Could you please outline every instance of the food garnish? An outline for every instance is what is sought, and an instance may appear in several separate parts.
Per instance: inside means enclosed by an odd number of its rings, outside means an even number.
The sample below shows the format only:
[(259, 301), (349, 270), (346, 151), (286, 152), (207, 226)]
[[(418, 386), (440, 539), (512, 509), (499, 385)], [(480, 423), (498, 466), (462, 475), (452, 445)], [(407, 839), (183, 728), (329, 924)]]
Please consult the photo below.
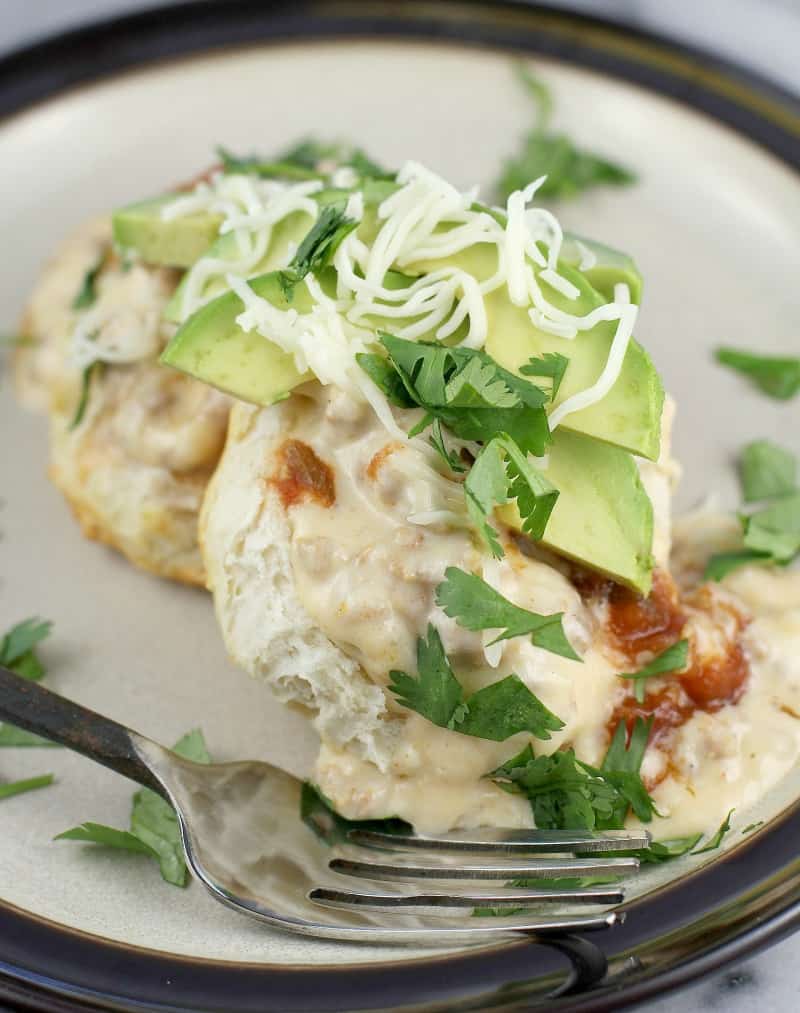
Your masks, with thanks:
[(715, 352), (717, 362), (733, 369), (750, 379), (762, 392), (778, 400), (790, 400), (800, 391), (800, 358), (796, 357), (764, 355), (739, 349), (720, 347)]
[(541, 191), (542, 197), (563, 198), (573, 197), (588, 188), (600, 184), (627, 185), (636, 181), (636, 176), (628, 169), (597, 155), (581, 149), (565, 134), (554, 131), (549, 127), (554, 102), (548, 87), (525, 66), (519, 63), (516, 67), (517, 77), (532, 99), (535, 106), (534, 126), (525, 137), (517, 155), (506, 160), (497, 188), (503, 199), (515, 190), (523, 188), (531, 180), (546, 176), (547, 180)]
[(417, 642), (417, 660), (418, 674), (416, 678), (397, 670), (391, 671), (389, 688), (403, 706), (415, 711), (434, 724), (463, 734), (495, 741), (502, 741), (519, 732), (526, 732), (540, 739), (550, 739), (550, 732), (563, 728), (563, 722), (549, 711), (516, 675), (512, 674), (466, 697), (445, 653), (439, 633), (431, 623), (428, 628), (427, 640), (421, 636)]
[[(133, 797), (129, 831), (124, 831), (93, 822), (86, 822), (57, 835), (56, 840), (70, 840), (95, 844), (149, 855), (158, 861), (162, 877), (167, 883), (182, 887), (186, 885), (188, 878), (178, 820), (174, 810), (160, 795), (148, 788), (140, 788)], [(211, 763), (202, 732), (197, 728), (182, 737), (172, 749), (179, 755), (198, 763)]]
[(445, 580), (436, 588), (436, 604), (460, 625), (472, 631), (498, 630), (498, 634), (488, 646), (519, 636), (530, 635), (532, 644), (545, 650), (577, 661), (581, 660), (568, 641), (563, 628), (563, 613), (541, 615), (516, 605), (511, 602), (480, 577), (450, 566), (445, 572)]
[(635, 696), (638, 702), (643, 702), (645, 698), (645, 680), (651, 677), (680, 671), (686, 668), (689, 651), (689, 641), (683, 638), (660, 653), (638, 671), (630, 673), (621, 673), (619, 677), (625, 679), (635, 680)]

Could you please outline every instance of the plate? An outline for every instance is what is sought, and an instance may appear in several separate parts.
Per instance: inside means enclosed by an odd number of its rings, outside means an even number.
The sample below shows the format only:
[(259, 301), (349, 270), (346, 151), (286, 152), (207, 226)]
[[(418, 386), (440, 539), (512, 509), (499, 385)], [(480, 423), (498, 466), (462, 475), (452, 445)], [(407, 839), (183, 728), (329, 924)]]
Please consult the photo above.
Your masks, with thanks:
[[(532, 114), (511, 73), (512, 55), (531, 55), (556, 96), (558, 123), (585, 144), (634, 167), (642, 181), (632, 189), (595, 191), (559, 210), (564, 221), (634, 253), (648, 280), (640, 331), (679, 404), (675, 449), (685, 471), (679, 507), (713, 488), (731, 506), (737, 498), (729, 461), (738, 446), (755, 435), (784, 439), (798, 431), (798, 405), (767, 402), (710, 361), (709, 349), (719, 342), (797, 352), (797, 265), (800, 259), (800, 116), (791, 99), (708, 58), (584, 18), (509, 5), (455, 4), (295, 4), (266, 11), (261, 3), (184, 4), (83, 29), (0, 60), (0, 193), (0, 223), (7, 253), (0, 282), (3, 329), (11, 331), (38, 269), (61, 236), (85, 217), (195, 174), (215, 145), (277, 149), (308, 133), (354, 138), (385, 164), (398, 164), (411, 153), (463, 186), (491, 181)], [(52, 769), (59, 780), (45, 793), (4, 801), (0, 856), (0, 995), (44, 1009), (80, 1009), (95, 1002), (121, 1009), (327, 1010), (425, 1006), (437, 1010), (532, 1002), (556, 990), (577, 992), (551, 1008), (613, 1009), (701, 972), (800, 923), (800, 871), (791, 842), (800, 827), (800, 784), (784, 784), (765, 805), (771, 826), (710, 865), (633, 903), (625, 926), (603, 937), (545, 947), (526, 941), (459, 953), (344, 946), (279, 935), (219, 907), (196, 885), (182, 892), (164, 884), (146, 860), (52, 841), (54, 834), (87, 819), (125, 826), (131, 790), (122, 779), (64, 751), (3, 751), (0, 774), (9, 779)], [(0, 530), (0, 617), (5, 625), (32, 613), (54, 619), (55, 631), (45, 650), (53, 688), (166, 743), (201, 725), (215, 759), (264, 758), (303, 775), (316, 747), (308, 728), (227, 661), (206, 594), (156, 581), (83, 538), (45, 474), (45, 425), (15, 404), (4, 375), (0, 399), (4, 483)], [(611, 975), (587, 991), (608, 958)]]

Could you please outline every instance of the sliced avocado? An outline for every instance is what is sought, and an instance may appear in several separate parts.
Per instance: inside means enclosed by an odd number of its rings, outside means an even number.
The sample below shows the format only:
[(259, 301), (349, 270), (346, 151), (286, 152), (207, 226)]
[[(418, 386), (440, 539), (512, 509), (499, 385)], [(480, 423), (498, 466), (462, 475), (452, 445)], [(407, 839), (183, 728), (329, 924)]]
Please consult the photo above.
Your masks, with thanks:
[(147, 264), (174, 267), (189, 267), (206, 252), (217, 237), (223, 218), (219, 215), (202, 212), (166, 220), (161, 217), (163, 207), (179, 198), (180, 194), (169, 194), (164, 196), (130, 205), (114, 212), (112, 218), (113, 238), (118, 247), (135, 251)]
[[(652, 569), (653, 509), (642, 483), (633, 457), (623, 450), (559, 428), (554, 434), (544, 475), (560, 490), (541, 543), (562, 555), (586, 565), (644, 594), (650, 591)], [(515, 505), (509, 504), (498, 511), (500, 518), (511, 527), (521, 530), (521, 521)]]
[(582, 244), (596, 259), (595, 264), (580, 271), (589, 282), (606, 300), (611, 301), (614, 297), (614, 286), (618, 283), (628, 284), (631, 301), (637, 305), (641, 303), (643, 278), (635, 262), (629, 255), (588, 238), (565, 232), (560, 252), (560, 261), (576, 270), (584, 258), (583, 252), (578, 244)]
[[(245, 308), (236, 294), (230, 291), (202, 307), (179, 329), (162, 354), (160, 361), (195, 377), (239, 398), (253, 403), (267, 405), (287, 397), (293, 388), (311, 376), (298, 373), (291, 356), (256, 332), (246, 333), (237, 326), (236, 318)], [(250, 281), (252, 289), (280, 309), (296, 308), (300, 313), (311, 310), (311, 299), (303, 282), (296, 285), (291, 305), (287, 301), (279, 283), (277, 274), (272, 273)]]
[[(302, 212), (295, 212), (274, 225), (267, 253), (251, 273), (255, 277), (286, 266), (290, 244), (299, 244), (312, 224), (310, 217)], [(234, 261), (239, 254), (237, 239), (231, 232), (219, 237), (208, 250), (204, 251), (203, 256), (224, 261)], [(180, 324), (184, 319), (183, 300), (187, 285), (188, 274), (184, 276), (164, 309), (163, 315), (165, 320)], [(205, 285), (202, 296), (208, 300), (229, 290), (223, 278), (217, 276)]]

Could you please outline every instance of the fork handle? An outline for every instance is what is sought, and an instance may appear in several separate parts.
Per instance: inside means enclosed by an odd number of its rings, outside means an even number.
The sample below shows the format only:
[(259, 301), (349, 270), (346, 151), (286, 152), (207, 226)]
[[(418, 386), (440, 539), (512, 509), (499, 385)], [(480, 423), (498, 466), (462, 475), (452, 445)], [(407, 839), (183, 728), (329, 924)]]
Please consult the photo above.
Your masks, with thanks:
[(100, 715), (0, 666), (0, 719), (71, 749), (164, 796), (164, 790), (137, 752), (134, 741), (141, 736), (111, 719)]

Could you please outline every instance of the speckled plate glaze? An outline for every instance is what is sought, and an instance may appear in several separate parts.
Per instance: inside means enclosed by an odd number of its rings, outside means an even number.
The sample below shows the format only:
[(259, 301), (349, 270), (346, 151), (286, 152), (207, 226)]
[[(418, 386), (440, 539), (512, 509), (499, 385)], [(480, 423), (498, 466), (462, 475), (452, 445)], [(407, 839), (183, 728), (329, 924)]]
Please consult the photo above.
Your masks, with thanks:
[[(559, 122), (583, 142), (635, 167), (642, 181), (630, 190), (601, 189), (561, 209), (564, 221), (634, 253), (648, 279), (640, 332), (680, 404), (675, 446), (686, 471), (678, 505), (686, 506), (711, 488), (733, 505), (732, 453), (752, 435), (798, 440), (799, 405), (769, 402), (711, 363), (708, 350), (718, 342), (796, 353), (800, 248), (800, 111), (793, 99), (709, 58), (591, 20), (512, 4), (273, 4), (229, 0), (226, 4), (195, 3), (101, 24), (0, 60), (0, 223), (6, 252), (0, 279), (2, 330), (11, 330), (38, 269), (61, 236), (84, 217), (193, 175), (218, 141), (236, 149), (276, 149), (307, 133), (352, 137), (389, 165), (414, 154), (461, 184), (489, 183), (530, 119), (530, 109), (511, 78), (510, 55), (530, 55), (556, 95)], [(632, 902), (626, 926), (600, 938), (543, 946), (527, 941), (453, 954), (326, 944), (275, 934), (216, 905), (195, 885), (183, 892), (165, 885), (147, 860), (51, 841), (54, 834), (87, 818), (124, 826), (132, 789), (122, 779), (64, 751), (4, 750), (0, 777), (13, 778), (53, 769), (59, 782), (45, 792), (1, 803), (0, 870), (0, 1000), (36, 1009), (304, 1010), (521, 1008), (547, 1001), (547, 1009), (614, 1009), (686, 980), (793, 927), (800, 919), (800, 863), (795, 857), (800, 783), (784, 784), (763, 806), (770, 825), (711, 863)], [(207, 595), (151, 579), (82, 537), (60, 498), (45, 478), (45, 425), (15, 404), (5, 375), (0, 388), (3, 475), (0, 554), (0, 619), (4, 625), (35, 612), (56, 620), (46, 651), (52, 687), (167, 743), (201, 725), (216, 758), (260, 757), (304, 773), (315, 745), (308, 728), (226, 660)], [(607, 957), (611, 974), (596, 982)]]

